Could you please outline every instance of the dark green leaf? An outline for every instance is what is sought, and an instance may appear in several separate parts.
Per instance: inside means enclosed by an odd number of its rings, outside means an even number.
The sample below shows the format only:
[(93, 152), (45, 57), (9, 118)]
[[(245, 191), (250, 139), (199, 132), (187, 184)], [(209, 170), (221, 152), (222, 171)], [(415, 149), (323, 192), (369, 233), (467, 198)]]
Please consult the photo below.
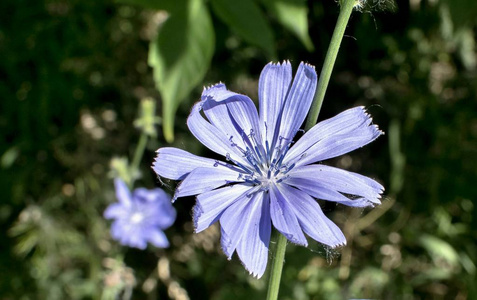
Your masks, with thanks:
[(239, 35), (246, 41), (254, 45), (259, 47), (265, 51), (268, 58), (273, 59), (276, 57), (275, 41), (271, 29), (259, 7), (251, 0), (243, 0), (239, 1), (231, 0), (212, 0), (211, 3), (215, 13), (220, 17), (222, 21), (228, 25)]
[(207, 9), (201, 0), (189, 0), (185, 10), (172, 14), (159, 30), (157, 38), (151, 42), (149, 52), (149, 64), (153, 69), (153, 74), (156, 85), (162, 96), (163, 125), (164, 137), (169, 142), (173, 141), (174, 135), (173, 129), (175, 113), (180, 102), (184, 100), (189, 94), (202, 80), (209, 67), (214, 50), (215, 37), (210, 16)]
[(313, 51), (314, 47), (308, 32), (308, 23), (307, 18), (308, 10), (306, 1), (300, 0), (263, 0), (268, 9), (270, 9), (276, 16), (278, 20), (284, 27), (297, 36), (297, 38), (301, 41), (308, 51)]

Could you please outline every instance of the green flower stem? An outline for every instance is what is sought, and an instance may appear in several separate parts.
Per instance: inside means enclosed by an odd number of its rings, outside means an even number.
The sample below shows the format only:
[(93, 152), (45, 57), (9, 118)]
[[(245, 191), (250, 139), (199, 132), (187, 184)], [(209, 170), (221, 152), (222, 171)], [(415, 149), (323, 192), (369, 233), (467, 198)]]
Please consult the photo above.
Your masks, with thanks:
[(138, 143), (136, 147), (132, 162), (130, 166), (131, 178), (130, 187), (132, 187), (137, 173), (139, 169), (139, 166), (145, 150), (147, 143), (148, 136), (146, 133), (142, 132)]
[(354, 6), (357, 4), (357, 0), (341, 0), (341, 8), (340, 12), (325, 59), (319, 79), (316, 93), (305, 126), (305, 130), (308, 130), (316, 124), (321, 107), (323, 102), (327, 87), (329, 82), (339, 49), (346, 27)]
[(276, 232), (278, 237), (276, 246), (275, 251), (275, 255), (272, 262), (272, 268), (270, 273), (269, 284), (268, 289), (267, 300), (276, 300), (278, 297), (280, 282), (284, 260), (285, 253), (287, 242), (286, 237), (277, 231)]

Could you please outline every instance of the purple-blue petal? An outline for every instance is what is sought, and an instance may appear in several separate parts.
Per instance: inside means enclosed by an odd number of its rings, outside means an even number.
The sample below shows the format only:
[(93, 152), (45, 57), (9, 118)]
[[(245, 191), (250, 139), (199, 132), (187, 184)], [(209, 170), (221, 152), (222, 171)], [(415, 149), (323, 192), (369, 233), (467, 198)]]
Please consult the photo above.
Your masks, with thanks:
[(123, 180), (116, 178), (114, 181), (116, 197), (119, 201), (121, 203), (126, 206), (130, 205), (131, 201), (131, 193), (129, 189)]
[(270, 204), (269, 195), (265, 193), (259, 193), (254, 200), (254, 206), (251, 211), (250, 221), (245, 229), (244, 233), (240, 242), (236, 249), (238, 255), (247, 270), (255, 277), (260, 278), (265, 272), (268, 260), (268, 251), (271, 233), (271, 227)]
[(332, 158), (350, 152), (371, 142), (383, 133), (377, 126), (371, 124), (372, 120), (366, 112), (363, 107), (357, 107), (346, 111), (330, 119), (320, 122), (307, 132), (289, 151), (284, 161), (285, 164), (294, 162), (297, 166), (304, 165)]
[(363, 106), (359, 106), (346, 110), (331, 118), (322, 121), (315, 125), (298, 140), (288, 152), (287, 156), (283, 162), (287, 162), (304, 152), (319, 141), (327, 137), (339, 134), (347, 133), (357, 129), (359, 126), (368, 126), (372, 120), (366, 112)]
[[(176, 219), (176, 212), (171, 203), (171, 197), (164, 191), (158, 188), (150, 190), (143, 188), (136, 188), (133, 193), (133, 198), (135, 205), (134, 210), (144, 215), (144, 219), (142, 223), (146, 225), (163, 229), (170, 227)], [(133, 212), (132, 208), (129, 213)]]
[(134, 227), (129, 224), (119, 220), (114, 222), (111, 226), (111, 235), (114, 239), (119, 241), (123, 245), (140, 249), (144, 250), (147, 246), (147, 241), (144, 237), (141, 231)]
[(125, 206), (120, 203), (111, 203), (106, 209), (103, 214), (103, 215), (106, 219), (110, 219), (123, 218), (128, 215), (128, 207)]
[(307, 180), (311, 183), (329, 190), (333, 190), (338, 192), (360, 197), (357, 198), (364, 198), (373, 204), (380, 204), (380, 200), (381, 195), (384, 190), (384, 187), (372, 179), (362, 175), (344, 170), (324, 165), (309, 165), (293, 169), (289, 174), (289, 179), (303, 179)]
[(279, 121), (283, 106), (292, 78), (292, 70), (291, 65), (287, 60), (281, 64), (270, 63), (265, 66), (261, 73), (259, 81), (259, 95), (260, 117), (260, 124), (263, 138), (268, 142), (271, 148), (276, 134), (276, 130), (279, 125)]
[(244, 194), (226, 209), (222, 214), (220, 218), (220, 224), (222, 229), (221, 240), (222, 249), (229, 259), (242, 239), (242, 237), (246, 238), (245, 233), (247, 227), (253, 216), (254, 203), (261, 200), (257, 198), (257, 193), (250, 197)]
[(170, 202), (171, 198), (165, 191), (159, 188), (151, 189), (142, 188), (138, 188), (133, 191), (133, 199), (135, 199), (135, 201), (142, 201), (142, 202), (147, 204), (148, 202), (156, 204), (156, 203), (169, 202)]
[(275, 228), (281, 233), (290, 241), (296, 244), (307, 246), (308, 244), (296, 217), (291, 207), (291, 206), (295, 205), (286, 199), (287, 195), (283, 194), (280, 187), (276, 185), (272, 185), (269, 190), (270, 198), (270, 212), (272, 221)]
[(360, 197), (352, 199), (345, 196), (339, 192), (325, 187), (317, 183), (316, 180), (290, 177), (284, 182), (287, 184), (297, 188), (315, 198), (334, 202), (353, 207), (364, 207), (373, 206), (372, 202), (364, 198)]
[[(235, 93), (225, 89), (225, 85), (220, 84), (204, 90), (202, 94), (202, 100), (205, 102), (214, 102), (225, 105), (227, 109), (228, 115), (222, 114), (220, 115), (224, 118), (231, 118), (232, 122), (235, 124), (248, 135), (252, 130), (256, 132), (259, 130), (258, 113), (253, 101), (247, 96)], [(204, 113), (209, 117), (207, 110), (210, 110), (204, 105)], [(212, 122), (216, 127), (218, 122)], [(218, 120), (219, 123), (224, 121)]]
[(197, 156), (181, 149), (168, 147), (157, 149), (157, 156), (153, 164), (153, 169), (158, 175), (169, 179), (180, 180), (184, 178), (193, 170), (198, 167), (213, 167), (217, 161), (212, 159)]
[(201, 232), (217, 221), (225, 209), (239, 199), (250, 190), (251, 186), (240, 184), (234, 184), (236, 185), (223, 187), (215, 190), (203, 193), (197, 196), (197, 201), (194, 210), (193, 218), (194, 222), (195, 232)]
[(190, 131), (200, 142), (211, 150), (242, 164), (248, 164), (248, 163), (238, 148), (233, 145), (229, 138), (216, 127), (207, 121), (199, 112), (202, 110), (203, 100), (193, 106), (192, 110), (188, 118), (187, 123)]
[[(209, 122), (225, 135), (229, 140), (231, 140), (239, 146), (243, 148), (246, 147), (241, 138), (243, 129), (239, 127), (237, 123), (233, 119), (228, 109), (225, 101), (214, 101), (215, 91), (225, 90), (223, 91), (228, 93), (224, 84), (218, 84), (216, 85), (204, 90), (203, 94), (202, 99), (203, 106), (202, 107), (203, 111)], [(209, 97), (208, 94), (214, 95)]]
[(281, 116), (280, 124), (279, 137), (283, 138), (289, 142), (293, 139), (306, 117), (310, 108), (315, 93), (317, 81), (317, 76), (314, 67), (302, 62), (299, 67), (293, 81), (293, 83), (287, 95), (283, 108), (283, 112)]
[(157, 230), (152, 230), (148, 236), (148, 238), (149, 242), (153, 245), (160, 248), (165, 248), (169, 247), (169, 242), (166, 236), (163, 231)]
[(208, 167), (200, 167), (193, 170), (180, 184), (177, 188), (175, 193), (174, 198), (200, 194), (214, 189), (220, 187), (229, 183), (237, 182), (241, 182), (244, 180), (239, 178), (240, 173), (234, 170), (228, 168)]
[(161, 229), (165, 229), (170, 227), (174, 222), (176, 218), (176, 214), (177, 214), (175, 209), (172, 205), (170, 201), (166, 202), (162, 202), (161, 205), (156, 206), (154, 214), (151, 218), (152, 222), (150, 223), (154, 226), (156, 226)]
[(283, 185), (280, 190), (289, 203), (294, 203), (290, 207), (296, 215), (301, 227), (306, 234), (315, 240), (331, 247), (341, 246), (346, 244), (346, 239), (340, 229), (330, 220), (325, 216), (317, 202), (306, 193), (286, 185)]

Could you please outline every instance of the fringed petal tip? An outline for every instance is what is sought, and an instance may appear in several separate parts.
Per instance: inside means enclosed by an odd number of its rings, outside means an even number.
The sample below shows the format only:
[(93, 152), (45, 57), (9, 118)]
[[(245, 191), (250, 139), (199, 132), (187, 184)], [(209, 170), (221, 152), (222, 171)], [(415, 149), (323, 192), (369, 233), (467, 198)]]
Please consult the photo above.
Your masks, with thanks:
[[(280, 63), (281, 62), (274, 62), (272, 61), (267, 64), (268, 65), (280, 66), (287, 65), (291, 65), (290, 60), (284, 60)], [(300, 61), (300, 65), (305, 65), (303, 66), (309, 67), (315, 69), (315, 66), (308, 63), (302, 61), (301, 63)]]
[(205, 101), (211, 98), (213, 98), (216, 91), (222, 90), (226, 90), (226, 86), (224, 83), (220, 82), (209, 86), (204, 86), (203, 91), (201, 97), (201, 102)]
[(373, 131), (375, 136), (376, 136), (376, 138), (380, 136), (380, 135), (384, 135), (385, 134), (383, 130), (382, 132), (381, 128), (380, 130), (377, 124), (372, 124), (374, 125), (371, 125)]
[(266, 67), (269, 66), (277, 66), (281, 67), (279, 66), (291, 65), (290, 61), (288, 60), (284, 60), (280, 63), (281, 62), (274, 62), (272, 61), (268, 63)]
[(331, 249), (335, 249), (343, 247), (347, 245), (347, 241), (345, 239), (342, 243), (334, 244), (327, 244), (325, 245), (331, 248)]
[(361, 207), (363, 208), (368, 207), (373, 208), (381, 204), (382, 202), (381, 200), (383, 196), (384, 190), (385, 190), (383, 186), (377, 182), (373, 180), (369, 180), (368, 183), (373, 190), (374, 188), (373, 194), (372, 196), (362, 197), (353, 200), (353, 202), (357, 205), (353, 205), (347, 204), (346, 205), (354, 207)]
[(256, 279), (260, 279), (264, 274), (266, 270), (266, 266), (268, 263), (269, 256), (267, 254), (267, 262), (263, 267), (258, 270), (253, 270), (253, 267), (249, 266), (248, 266), (241, 260), (242, 265), (250, 275)]
[(232, 259), (233, 254), (235, 251), (236, 247), (232, 245), (232, 241), (229, 238), (225, 231), (221, 227), (221, 241), (220, 239), (221, 245), (222, 251), (223, 251), (229, 261)]
[(194, 229), (194, 233), (198, 233), (202, 231), (204, 229), (200, 229), (199, 226), (198, 221), (204, 211), (203, 210), (199, 203), (197, 202), (194, 206), (192, 210), (192, 216)]
[(362, 198), (362, 202), (365, 204), (355, 206), (358, 207), (367, 208), (365, 207), (373, 208), (381, 204), (381, 200), (380, 202), (379, 198), (373, 199), (368, 199)]
[(368, 184), (375, 190), (376, 195), (375, 197), (378, 202), (382, 197), (385, 190), (384, 186), (380, 184), (380, 183), (375, 180), (368, 177), (368, 178), (372, 180), (368, 180), (367, 183)]
[(363, 201), (366, 202), (367, 205), (363, 205), (362, 207), (369, 207), (373, 208), (381, 204), (382, 195), (384, 191), (384, 188), (377, 191), (375, 196), (371, 198), (370, 197), (366, 198), (363, 198)]
[(385, 188), (378, 182), (374, 180), (368, 183), (371, 184), (375, 184), (370, 186), (375, 189), (375, 191), (376, 195), (374, 199), (375, 200), (380, 204), (380, 201), (382, 197), (385, 190)]
[[(240, 261), (242, 265), (251, 276), (257, 279), (259, 279), (262, 277), (266, 270), (266, 266), (268, 263), (269, 256), (268, 254), (266, 258), (267, 262), (262, 269), (261, 267), (260, 270), (253, 270), (254, 266), (248, 266), (241, 258)], [(230, 261), (230, 258), (229, 259)]]
[(366, 119), (366, 123), (370, 125), (370, 127), (372, 127), (374, 132), (376, 133), (376, 137), (380, 136), (385, 134), (384, 131), (380, 130), (377, 124), (372, 124), (373, 119), (371, 115), (365, 107), (366, 106), (357, 106), (359, 107), (355, 107), (355, 109), (357, 108), (361, 109), (363, 114), (363, 118)]
[(288, 234), (288, 233), (281, 232), (286, 238), (288, 241), (294, 244), (299, 245), (305, 247), (309, 246), (307, 241), (306, 238), (301, 240), (297, 238), (292, 234)]
[(308, 63), (302, 62), (301, 61), (300, 65), (304, 65), (306, 68), (310, 68), (315, 72), (316, 72), (315, 70), (315, 66)]
[(206, 92), (212, 90), (210, 89), (221, 88), (226, 88), (225, 84), (221, 82), (207, 86), (204, 86), (203, 89), (203, 95)]
[[(302, 66), (304, 69), (304, 74), (308, 80), (312, 81), (313, 83), (313, 90), (316, 88), (317, 80), (317, 74), (315, 68), (315, 66), (307, 63), (301, 62), (300, 65), (299, 70)], [(314, 96), (314, 90), (313, 93)]]
[(242, 264), (247, 271), (248, 271), (250, 275), (256, 279), (260, 279), (263, 276), (264, 272), (259, 273), (249, 269), (246, 265), (242, 263)]
[(377, 206), (382, 204), (382, 199), (385, 188), (381, 186), (377, 192), (378, 193), (374, 199), (365, 199), (368, 200), (370, 203), (369, 207), (373, 208)]
[[(290, 60), (284, 60), (280, 63), (281, 62), (274, 62), (272, 61), (267, 64), (267, 66), (289, 66), (291, 65)], [(315, 66), (311, 64), (304, 62), (300, 62), (300, 66), (302, 65), (307, 68), (311, 68), (311, 69), (315, 70)]]

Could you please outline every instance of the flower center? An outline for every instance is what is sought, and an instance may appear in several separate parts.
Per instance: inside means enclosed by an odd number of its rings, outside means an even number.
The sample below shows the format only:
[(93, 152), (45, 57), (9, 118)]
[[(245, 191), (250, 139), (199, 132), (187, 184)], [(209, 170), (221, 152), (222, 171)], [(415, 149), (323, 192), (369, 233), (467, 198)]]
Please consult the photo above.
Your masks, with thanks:
[(143, 214), (139, 212), (137, 212), (133, 213), (130, 217), (130, 222), (134, 224), (138, 224), (139, 223), (144, 219), (144, 215)]
[(267, 191), (272, 184), (277, 184), (284, 180), (287, 176), (286, 174), (294, 167), (294, 164), (288, 165), (283, 164), (283, 160), (291, 144), (287, 139), (280, 137), (274, 142), (265, 141), (265, 147), (253, 131), (248, 135), (243, 134), (242, 139), (244, 143), (243, 147), (239, 146), (233, 141), (233, 137), (229, 137), (232, 146), (237, 148), (242, 154), (249, 164), (243, 165), (235, 161), (227, 154), (226, 159), (233, 162), (240, 170), (239, 180), (243, 180), (258, 187), (263, 191)]

